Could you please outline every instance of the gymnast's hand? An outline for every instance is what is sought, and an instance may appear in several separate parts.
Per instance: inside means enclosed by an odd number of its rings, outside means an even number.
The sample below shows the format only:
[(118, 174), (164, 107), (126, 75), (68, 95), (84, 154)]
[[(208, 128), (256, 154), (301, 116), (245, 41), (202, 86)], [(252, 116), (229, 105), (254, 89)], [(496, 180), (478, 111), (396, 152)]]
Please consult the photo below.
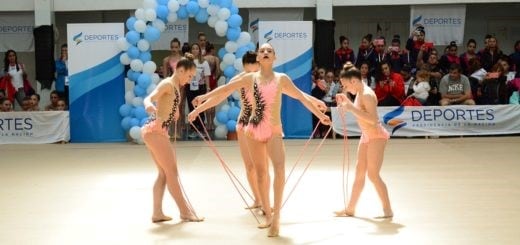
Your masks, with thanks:
[(316, 105), (319, 110), (323, 112), (327, 111), (328, 107), (326, 105), (323, 101), (319, 100)]
[(353, 104), (348, 97), (344, 94), (337, 94), (336, 96), (336, 100), (338, 107), (340, 107), (342, 109), (347, 111), (351, 109), (353, 105)]
[(329, 125), (331, 124), (331, 120), (330, 120), (329, 116), (328, 116), (324, 114), (323, 114), (321, 118), (320, 117), (320, 122), (324, 125)]
[(194, 109), (193, 111), (188, 114), (188, 118), (189, 122), (192, 122), (196, 120), (199, 114), (197, 111), (197, 109)]
[(198, 96), (194, 98), (191, 102), (194, 107), (197, 107), (202, 101), (200, 97), (201, 96)]

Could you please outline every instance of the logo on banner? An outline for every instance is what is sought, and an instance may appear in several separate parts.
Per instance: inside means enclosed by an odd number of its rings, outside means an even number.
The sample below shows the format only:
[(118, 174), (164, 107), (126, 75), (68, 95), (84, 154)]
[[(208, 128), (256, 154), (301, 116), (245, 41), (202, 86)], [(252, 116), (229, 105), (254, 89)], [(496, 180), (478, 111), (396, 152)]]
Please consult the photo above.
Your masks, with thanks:
[(273, 30), (271, 30), (264, 34), (264, 38), (268, 41), (265, 42), (268, 42), (274, 39), (278, 40), (289, 41), (304, 40), (311, 36), (306, 32), (280, 32)]
[(420, 16), (416, 17), (418, 18), (413, 19), (412, 25), (415, 27), (422, 26), (422, 24), (420, 24), (420, 22), (422, 19), (422, 15)]
[(407, 123), (403, 120), (396, 118), (399, 116), (404, 112), (404, 106), (400, 106), (394, 110), (389, 112), (383, 116), (383, 122), (387, 125), (393, 128), (392, 131), (392, 135), (398, 130), (403, 127), (407, 125)]
[(266, 40), (266, 42), (270, 42), (273, 38), (272, 36), (273, 32), (273, 30), (272, 30), (268, 32), (264, 35), (264, 37)]
[(7, 137), (17, 137), (34, 136), (32, 131), (33, 127), (33, 123), (32, 118), (28, 117), (17, 117), (15, 118), (4, 118), (0, 119), (0, 136)]
[(256, 32), (258, 30), (259, 18), (257, 18), (257, 19), (253, 21), (249, 24), (249, 28), (250, 28), (252, 32)]
[(78, 34), (73, 36), (73, 40), (76, 44), (77, 45), (83, 41), (81, 37), (82, 37), (83, 33), (81, 32)]
[(93, 34), (81, 32), (73, 36), (73, 41), (78, 45), (81, 43), (86, 42), (84, 43), (91, 42), (111, 42), (116, 41), (121, 37), (117, 34), (109, 33), (99, 33)]
[(458, 17), (446, 16), (424, 17), (423, 19), (423, 15), (421, 15), (413, 19), (412, 24), (415, 27), (419, 26), (432, 27), (437, 27), (456, 26), (461, 26), (463, 23), (463, 19)]

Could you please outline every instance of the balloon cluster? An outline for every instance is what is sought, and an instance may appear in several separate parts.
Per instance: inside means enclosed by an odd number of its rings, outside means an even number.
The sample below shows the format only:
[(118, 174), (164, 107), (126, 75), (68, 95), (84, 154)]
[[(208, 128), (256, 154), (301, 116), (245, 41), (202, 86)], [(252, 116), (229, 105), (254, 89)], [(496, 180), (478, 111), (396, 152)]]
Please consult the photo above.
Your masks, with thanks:
[(122, 52), (120, 56), (120, 62), (125, 65), (129, 65), (131, 69), (127, 71), (127, 79), (134, 82), (135, 86), (125, 94), (125, 104), (121, 106), (119, 111), (122, 117), (121, 126), (135, 142), (142, 143), (141, 134), (141, 128), (147, 120), (148, 116), (143, 105), (143, 98), (153, 91), (161, 78), (155, 73), (157, 66), (152, 60), (151, 49), (151, 44), (160, 39), (160, 33), (166, 29), (166, 23), (172, 23), (179, 19), (181, 20), (193, 17), (199, 23), (206, 23), (213, 28), (218, 36), (227, 38), (226, 45), (217, 52), (222, 61), (220, 67), (228, 81), (232, 77), (243, 70), (241, 58), (247, 51), (256, 49), (252, 42), (249, 32), (241, 32), (242, 18), (238, 13), (238, 7), (230, 0), (143, 0), (143, 7), (136, 10), (134, 16), (128, 18), (126, 22), (127, 33), (117, 41), (117, 45)]

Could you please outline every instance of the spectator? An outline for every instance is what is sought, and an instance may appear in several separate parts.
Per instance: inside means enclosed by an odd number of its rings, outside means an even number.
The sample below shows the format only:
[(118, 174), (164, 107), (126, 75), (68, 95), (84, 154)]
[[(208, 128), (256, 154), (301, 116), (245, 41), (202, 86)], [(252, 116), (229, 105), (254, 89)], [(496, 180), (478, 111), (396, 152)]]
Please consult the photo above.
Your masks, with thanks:
[(399, 73), (403, 67), (405, 65), (409, 65), (410, 63), (410, 58), (409, 54), (410, 53), (405, 50), (401, 50), (401, 45), (400, 36), (398, 35), (394, 35), (393, 40), (392, 38), (391, 44), (388, 48), (388, 59), (392, 68), (392, 71)]
[(360, 65), (360, 71), (362, 79), (362, 82), (374, 90), (376, 85), (375, 79), (374, 76), (369, 73), (369, 64), (367, 61), (363, 61)]
[[(426, 45), (425, 38), (425, 31), (423, 26), (418, 26), (411, 32), (406, 44), (406, 48), (409, 52), (410, 57), (409, 58), (412, 68), (422, 67), (420, 62), (425, 62), (432, 47)], [(422, 56), (419, 56), (421, 50), (423, 52)]]
[(400, 74), (392, 72), (390, 66), (388, 62), (384, 62), (380, 64), (380, 73), (378, 81), (376, 85), (375, 92), (377, 96), (378, 100), (378, 106), (399, 106), (402, 102), (404, 98), (405, 93), (404, 88), (404, 82), (402, 77)]
[(466, 52), (462, 54), (461, 54), (459, 58), (462, 70), (464, 75), (468, 76), (472, 75), (471, 74), (469, 70), (469, 65), (470, 67), (469, 61), (474, 58), (477, 58), (476, 49), (477, 45), (475, 40), (474, 39), (470, 39), (467, 43), (466, 48)]
[(431, 89), (430, 85), (430, 81), (429, 72), (425, 70), (421, 70), (417, 72), (416, 77), (416, 81), (412, 83), (412, 87), (413, 93), (410, 95), (414, 97), (419, 101), (420, 101), (422, 105), (426, 105), (429, 94), (430, 89)]
[[(18, 61), (16, 52), (13, 50), (9, 50), (5, 52), (4, 63), (4, 79), (9, 80), (15, 92), (12, 96), (17, 101), (19, 105), (22, 105), (23, 99), (26, 95), (31, 95), (34, 91), (27, 80), (27, 74), (24, 65)], [(8, 91), (8, 98), (12, 98), (11, 97)]]
[(63, 44), (61, 47), (61, 51), (60, 58), (55, 61), (56, 73), (56, 78), (55, 89), (58, 93), (60, 97), (65, 99), (68, 104), (69, 90), (68, 65), (68, 48), (67, 44)]
[(399, 73), (400, 73), (403, 78), (404, 84), (404, 89), (406, 94), (408, 95), (412, 93), (413, 93), (413, 87), (415, 80), (415, 78), (412, 73), (412, 69), (410, 65), (406, 64), (405, 64)]
[[(207, 49), (206, 54), (203, 58), (208, 62), (210, 69), (211, 73), (209, 77), (209, 91), (211, 91), (217, 88), (217, 81), (219, 77), (221, 72), (220, 69), (220, 60), (215, 54), (215, 48), (213, 44), (209, 43), (207, 45)], [(215, 118), (215, 108), (211, 108), (207, 110), (206, 111), (206, 115), (208, 119), (207, 122), (208, 130), (214, 130), (215, 126), (212, 119)]]
[(60, 98), (58, 92), (54, 90), (50, 94), (50, 104), (45, 107), (45, 111), (56, 111), (58, 107), (58, 102)]
[(207, 45), (208, 43), (207, 38), (204, 32), (199, 32), (198, 35), (198, 44), (200, 48), (201, 52), (201, 55), (204, 56), (206, 55), (208, 50)]
[(454, 64), (460, 64), (460, 59), (457, 53), (457, 49), (458, 49), (455, 41), (453, 41), (448, 45), (447, 49), (447, 53), (441, 56), (439, 63), (441, 70), (446, 71), (448, 71), (451, 65)]
[[(198, 96), (206, 93), (209, 89), (209, 79), (211, 72), (208, 62), (204, 59), (200, 51), (200, 47), (198, 43), (193, 43), (191, 47), (191, 52), (195, 58), (194, 62), (196, 66), (196, 74), (190, 82), (190, 85), (185, 87), (186, 92), (186, 98), (188, 102), (188, 107), (190, 112), (194, 110), (194, 106), (191, 102), (194, 98)], [(200, 114), (201, 120), (196, 120), (193, 124), (200, 132), (204, 132), (203, 125), (205, 118), (204, 114)], [(187, 136), (190, 138), (197, 138), (198, 136), (197, 132), (194, 130)]]
[(341, 70), (344, 64), (348, 61), (349, 61), (354, 64), (355, 60), (355, 56), (353, 51), (349, 46), (350, 42), (348, 38), (344, 36), (340, 36), (339, 38), (340, 44), (340, 48), (338, 48), (335, 52), (334, 59), (335, 57), (335, 62), (334, 64), (335, 70)]
[(0, 99), (0, 111), (3, 112), (12, 112), (13, 110), (12, 106), (12, 102), (8, 99), (6, 98), (2, 98), (4, 99)]
[(507, 83), (508, 83), (509, 64), (506, 55), (497, 62), (497, 63), (491, 70), (491, 72), (487, 73), (482, 85), (482, 95), (484, 104), (508, 104), (510, 95), (512, 91), (508, 91)]
[(164, 78), (168, 77), (173, 73), (177, 63), (182, 57), (181, 51), (180, 48), (181, 43), (180, 42), (177, 38), (173, 38), (170, 42), (170, 55), (164, 58), (162, 64), (162, 75)]
[(22, 106), (22, 110), (25, 111), (33, 111), (32, 101), (31, 100), (30, 96), (27, 96), (23, 98)]
[[(360, 67), (362, 62), (364, 61), (369, 62), (368, 58), (371, 54), (373, 52), (372, 39), (372, 34), (367, 34), (362, 38), (360, 46), (358, 50), (358, 52), (355, 64), (356, 67)], [(369, 71), (372, 71), (373, 68), (371, 63), (367, 63), (369, 64)]]
[(65, 100), (60, 98), (57, 103), (56, 111), (66, 111), (68, 109)]
[(516, 77), (520, 77), (520, 40), (517, 40), (515, 43), (514, 48), (514, 52), (510, 54), (511, 66), (512, 64), (511, 69), (512, 71), (516, 72)]
[(496, 38), (497, 37), (491, 36), (493, 37), (490, 37), (487, 43), (487, 48), (483, 50), (483, 51), (480, 55), (480, 59), (482, 67), (487, 71), (491, 71), (492, 67), (499, 61), (497, 60), (503, 56), (503, 52), (499, 49), (498, 42)]
[(33, 111), (40, 111), (40, 107), (39, 105), (40, 99), (40, 95), (36, 93), (30, 96), (31, 100), (32, 108)]
[(6, 98), (6, 94), (4, 89), (0, 89), (0, 99), (2, 99)]
[(461, 68), (459, 64), (452, 64), (449, 70), (449, 74), (445, 75), (441, 80), (439, 87), (439, 91), (441, 95), (441, 99), (439, 103), (441, 106), (462, 104), (467, 105), (475, 105), (475, 101), (472, 99), (470, 82), (466, 76), (461, 74)]

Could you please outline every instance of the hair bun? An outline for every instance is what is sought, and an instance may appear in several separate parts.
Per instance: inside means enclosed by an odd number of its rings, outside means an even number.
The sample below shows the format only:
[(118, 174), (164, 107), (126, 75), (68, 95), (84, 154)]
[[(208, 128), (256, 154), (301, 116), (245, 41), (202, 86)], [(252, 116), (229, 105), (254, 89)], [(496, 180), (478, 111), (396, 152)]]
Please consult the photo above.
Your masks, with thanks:
[(185, 58), (191, 61), (194, 61), (195, 59), (194, 55), (188, 52), (187, 51), (184, 55), (184, 59)]
[(352, 62), (348, 61), (343, 65), (343, 70), (347, 71), (353, 68), (354, 68), (354, 66)]

